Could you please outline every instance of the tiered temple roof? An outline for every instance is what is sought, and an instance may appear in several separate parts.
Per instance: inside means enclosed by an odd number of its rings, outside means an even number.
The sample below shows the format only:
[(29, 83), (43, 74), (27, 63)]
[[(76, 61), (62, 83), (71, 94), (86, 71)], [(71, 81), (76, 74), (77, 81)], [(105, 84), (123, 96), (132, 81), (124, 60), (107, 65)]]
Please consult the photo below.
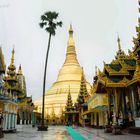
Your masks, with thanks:
[(16, 68), (14, 64), (14, 53), (15, 53), (13, 48), (12, 53), (11, 62), (9, 66), (8, 67), (7, 74), (4, 78), (4, 82), (5, 80), (4, 85), (5, 92), (8, 92), (12, 96), (14, 96), (12, 95), (17, 96), (17, 93), (20, 92), (19, 84), (18, 81), (16, 72)]
[(81, 104), (86, 103), (90, 96), (87, 90), (86, 86), (86, 82), (83, 70), (82, 68), (82, 73), (81, 80), (80, 89), (77, 100), (78, 104)]
[(68, 98), (67, 96), (67, 101), (65, 109), (67, 112), (73, 111), (74, 109), (73, 103), (72, 100), (70, 91), (70, 87), (69, 86)]

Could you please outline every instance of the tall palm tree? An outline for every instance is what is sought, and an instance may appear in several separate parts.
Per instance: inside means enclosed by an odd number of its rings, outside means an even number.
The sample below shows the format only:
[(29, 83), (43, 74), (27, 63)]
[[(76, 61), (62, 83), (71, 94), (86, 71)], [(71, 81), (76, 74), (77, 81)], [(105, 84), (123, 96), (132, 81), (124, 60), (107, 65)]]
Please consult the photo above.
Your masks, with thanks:
[(45, 29), (46, 32), (49, 33), (48, 46), (46, 55), (45, 64), (44, 73), (43, 88), (43, 94), (42, 109), (42, 119), (41, 128), (43, 129), (45, 128), (44, 123), (44, 110), (45, 94), (45, 90), (46, 78), (46, 74), (48, 59), (50, 47), (51, 37), (54, 36), (55, 36), (56, 30), (58, 26), (61, 27), (62, 27), (62, 21), (57, 21), (58, 16), (59, 14), (55, 12), (47, 11), (49, 12), (44, 13), (41, 17), (41, 23), (39, 23), (40, 27)]

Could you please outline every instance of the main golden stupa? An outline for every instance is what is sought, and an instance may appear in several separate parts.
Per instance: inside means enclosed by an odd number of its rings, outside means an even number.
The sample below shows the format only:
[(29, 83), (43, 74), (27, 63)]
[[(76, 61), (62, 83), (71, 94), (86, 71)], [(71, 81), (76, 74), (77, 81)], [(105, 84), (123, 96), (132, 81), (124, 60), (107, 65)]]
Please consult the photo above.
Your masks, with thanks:
[[(79, 64), (76, 53), (75, 49), (75, 45), (73, 37), (73, 31), (72, 26), (70, 26), (69, 33), (69, 37), (68, 41), (67, 46), (66, 58), (64, 63), (62, 67), (59, 72), (57, 80), (46, 93), (45, 96), (45, 115), (49, 115), (51, 118), (51, 115), (60, 116), (66, 105), (67, 97), (69, 90), (70, 87), (71, 96), (72, 96), (73, 103), (77, 101), (76, 100), (78, 96), (80, 88), (80, 85), (82, 73), (82, 68)], [(37, 111), (40, 112), (42, 111), (42, 96), (41, 98), (35, 101), (34, 102), (35, 106), (37, 106)], [(91, 88), (90, 84), (87, 81), (86, 83), (88, 92), (90, 92), (90, 88)]]

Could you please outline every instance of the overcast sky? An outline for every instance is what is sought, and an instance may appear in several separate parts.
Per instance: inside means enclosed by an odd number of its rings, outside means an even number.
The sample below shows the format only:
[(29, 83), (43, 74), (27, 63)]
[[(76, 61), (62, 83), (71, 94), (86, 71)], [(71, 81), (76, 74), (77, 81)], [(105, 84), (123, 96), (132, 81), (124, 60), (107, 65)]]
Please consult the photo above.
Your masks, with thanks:
[(117, 33), (119, 33), (121, 40), (122, 48), (126, 51), (133, 48), (132, 37), (136, 35), (135, 28), (136, 24), (137, 26), (138, 12), (138, 0), (0, 0), (0, 41), (5, 59), (5, 62), (8, 67), (11, 57), (11, 52), (14, 45), (15, 52), (15, 62), (17, 69), (20, 64), (22, 65), (23, 73), (25, 75), (28, 95), (32, 95), (33, 99), (36, 99), (42, 95), (42, 83), (44, 67), (44, 63), (46, 51), (47, 47), (48, 35), (44, 30), (39, 28), (40, 16), (46, 11), (55, 11), (59, 13), (59, 19), (63, 21), (63, 27), (58, 29), (56, 32), (56, 36), (52, 38), (51, 47), (49, 57), (46, 88), (47, 89), (56, 81), (59, 70), (64, 62), (67, 44), (68, 36), (68, 29), (71, 22), (74, 30), (74, 36), (76, 47), (77, 55), (79, 62), (84, 68), (86, 78), (91, 84), (95, 71), (95, 65), (102, 69), (104, 60), (107, 64), (113, 59), (117, 49)]

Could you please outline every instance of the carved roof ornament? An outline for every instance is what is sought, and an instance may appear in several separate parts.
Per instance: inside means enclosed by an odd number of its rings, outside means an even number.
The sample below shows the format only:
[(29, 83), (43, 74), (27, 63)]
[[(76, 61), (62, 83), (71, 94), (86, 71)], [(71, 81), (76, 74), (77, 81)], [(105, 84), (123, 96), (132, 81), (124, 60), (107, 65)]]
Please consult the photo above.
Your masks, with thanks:
[(22, 69), (20, 64), (18, 71), (18, 75), (24, 75), (22, 73)]
[(118, 34), (118, 40), (117, 38), (118, 46), (118, 50), (116, 54), (115, 58), (119, 60), (124, 60), (126, 58), (126, 54), (125, 53), (122, 49), (121, 47), (120, 38)]

